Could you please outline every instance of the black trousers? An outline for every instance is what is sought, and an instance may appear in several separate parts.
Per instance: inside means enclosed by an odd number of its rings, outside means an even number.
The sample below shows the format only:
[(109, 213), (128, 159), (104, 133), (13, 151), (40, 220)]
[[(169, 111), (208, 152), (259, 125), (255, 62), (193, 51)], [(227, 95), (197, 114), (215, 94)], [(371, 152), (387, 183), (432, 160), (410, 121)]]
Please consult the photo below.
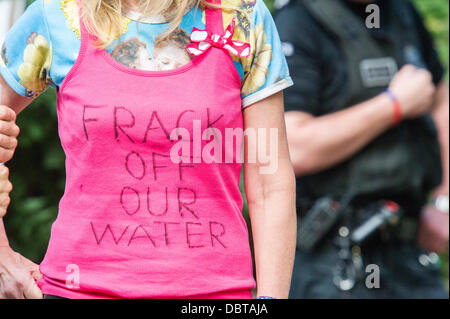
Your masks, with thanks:
[(66, 299), (68, 298), (60, 297), (58, 296), (45, 294), (44, 297), (44, 299)]
[[(380, 244), (366, 248), (362, 247), (363, 270), (361, 279), (356, 284), (354, 288), (347, 292), (343, 292), (337, 288), (333, 282), (333, 271), (338, 260), (338, 252), (331, 242), (326, 244), (319, 250), (312, 253), (307, 253), (297, 250), (293, 276), (291, 287), (290, 298), (297, 299), (428, 299), (448, 299), (449, 295), (442, 282), (439, 266), (435, 264), (424, 265), (419, 262), (419, 257), (425, 253), (413, 243)], [(371, 289), (366, 287), (366, 266), (372, 264), (378, 265), (380, 272), (380, 287)]]

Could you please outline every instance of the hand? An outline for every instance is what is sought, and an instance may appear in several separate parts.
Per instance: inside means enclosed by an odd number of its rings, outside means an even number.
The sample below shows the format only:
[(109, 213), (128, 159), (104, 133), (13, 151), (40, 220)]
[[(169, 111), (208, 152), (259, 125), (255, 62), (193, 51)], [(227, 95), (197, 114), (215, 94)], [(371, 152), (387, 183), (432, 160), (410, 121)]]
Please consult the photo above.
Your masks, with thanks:
[(13, 188), (13, 186), (9, 180), (8, 178), (9, 176), (9, 168), (2, 164), (0, 164), (0, 218), (1, 218), (6, 214), (8, 206), (9, 205), (11, 200), (9, 195)]
[(418, 238), (418, 242), (421, 247), (428, 251), (433, 252), (440, 253), (446, 250), (449, 240), (449, 214), (440, 211), (432, 205), (427, 205), (422, 213), (419, 229)]
[(16, 118), (16, 113), (10, 108), (4, 105), (0, 105), (0, 164), (10, 160), (12, 158), (17, 145), (17, 136), (19, 135), (20, 131), (19, 127), (15, 124)]
[(35, 282), (43, 277), (39, 270), (38, 266), (29, 260), (17, 253), (7, 246), (8, 247), (0, 247), (0, 299), (43, 299), (43, 294)]
[(403, 118), (417, 118), (431, 111), (433, 105), (436, 88), (432, 81), (432, 76), (430, 72), (426, 70), (417, 68), (411, 65), (406, 65), (397, 73), (391, 82), (389, 89), (396, 97), (401, 105)]

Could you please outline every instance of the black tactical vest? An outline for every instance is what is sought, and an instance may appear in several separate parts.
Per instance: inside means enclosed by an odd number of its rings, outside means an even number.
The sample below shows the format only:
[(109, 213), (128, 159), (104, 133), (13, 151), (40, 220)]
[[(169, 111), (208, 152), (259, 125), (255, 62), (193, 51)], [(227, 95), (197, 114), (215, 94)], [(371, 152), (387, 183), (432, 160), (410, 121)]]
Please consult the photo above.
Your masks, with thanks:
[[(351, 189), (354, 196), (358, 197), (393, 196), (420, 196), (438, 186), (442, 181), (442, 165), (437, 131), (431, 116), (427, 115), (417, 119), (405, 121), (386, 132), (349, 160), (323, 172), (301, 178), (301, 188), (305, 188), (309, 196), (315, 198), (327, 195), (341, 197)], [(420, 43), (415, 31), (415, 27), (410, 7), (402, 0), (389, 1), (390, 27), (389, 38), (381, 40), (372, 37), (363, 19), (357, 15), (340, 0), (303, 0), (312, 16), (334, 36), (338, 39), (347, 66), (348, 78), (348, 92), (336, 105), (332, 113), (375, 97), (388, 87), (389, 83), (396, 71), (406, 64), (414, 64), (419, 67), (425, 67), (420, 56)]]

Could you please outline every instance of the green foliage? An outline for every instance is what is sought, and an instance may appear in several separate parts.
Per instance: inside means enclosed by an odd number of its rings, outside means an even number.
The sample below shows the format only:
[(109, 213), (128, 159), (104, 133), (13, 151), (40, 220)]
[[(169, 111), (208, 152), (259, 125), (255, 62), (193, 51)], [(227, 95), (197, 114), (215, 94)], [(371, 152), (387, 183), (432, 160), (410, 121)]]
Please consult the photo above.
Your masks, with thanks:
[(12, 201), (5, 219), (5, 223), (11, 246), (37, 263), (42, 259), (48, 244), (51, 223), (56, 218), (58, 202), (63, 193), (65, 181), (64, 162), (65, 158), (58, 139), (55, 97), (55, 90), (48, 90), (18, 116), (17, 123), (21, 129), (19, 137), (19, 144), (14, 157), (7, 165), (10, 170), (10, 179), (14, 186), (11, 196)]
[[(53, 88), (41, 96), (18, 117), (18, 124), (21, 128), (21, 133), (19, 137), (19, 146), (13, 159), (7, 164), (11, 172), (10, 178), (14, 186), (14, 190), (11, 194), (12, 201), (5, 219), (7, 231), (12, 247), (37, 263), (41, 261), (48, 245), (51, 225), (57, 214), (59, 200), (63, 194), (65, 182), (64, 162), (65, 158), (59, 141), (55, 97)], [(447, 0), (413, 0), (422, 13), (428, 26), (436, 40), (437, 47), (444, 63), (448, 68), (449, 56), (449, 9)], [(446, 262), (444, 268), (448, 279), (448, 263)], [(272, 8), (273, 0), (267, 0), (268, 5)]]
[[(413, 0), (414, 3), (421, 13), (424, 18), (426, 26), (432, 34), (435, 41), (436, 47), (440, 55), (442, 61), (448, 70), (449, 62), (449, 2), (446, 0)], [(447, 73), (447, 79), (448, 77), (448, 71)]]

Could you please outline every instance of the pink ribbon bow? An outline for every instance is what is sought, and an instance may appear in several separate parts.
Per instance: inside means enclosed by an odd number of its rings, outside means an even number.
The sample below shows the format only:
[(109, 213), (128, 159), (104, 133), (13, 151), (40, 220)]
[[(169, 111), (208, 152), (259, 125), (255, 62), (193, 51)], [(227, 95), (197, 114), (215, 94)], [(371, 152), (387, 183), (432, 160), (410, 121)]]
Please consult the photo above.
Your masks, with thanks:
[(201, 55), (213, 46), (218, 48), (222, 48), (228, 51), (232, 54), (238, 57), (242, 57), (247, 58), (250, 56), (250, 44), (239, 41), (232, 40), (235, 30), (235, 18), (233, 18), (232, 22), (227, 28), (223, 36), (217, 35), (205, 30), (201, 30), (194, 28), (191, 35), (191, 44), (186, 46), (187, 51), (192, 55), (197, 56)]

